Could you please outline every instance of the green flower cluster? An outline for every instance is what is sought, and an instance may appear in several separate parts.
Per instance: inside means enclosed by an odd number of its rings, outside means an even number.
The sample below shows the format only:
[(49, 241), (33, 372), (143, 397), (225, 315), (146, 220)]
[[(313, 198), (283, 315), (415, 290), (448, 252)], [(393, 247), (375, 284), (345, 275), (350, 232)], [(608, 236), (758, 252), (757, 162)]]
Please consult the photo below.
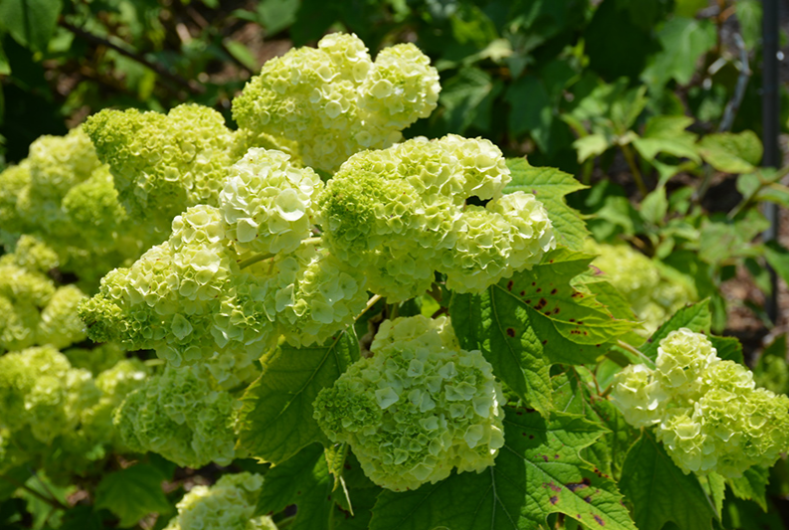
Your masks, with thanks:
[(212, 462), (227, 466), (239, 454), (234, 448), (235, 438), (233, 427), (238, 401), (229, 393), (221, 389), (214, 378), (206, 370), (199, 367), (177, 367), (167, 366), (162, 374), (153, 376), (146, 380), (145, 384), (129, 395), (115, 412), (114, 424), (124, 445), (134, 452), (144, 453), (148, 451), (157, 453), (181, 466), (198, 468)]
[(479, 472), (492, 465), (504, 441), (503, 429), (502, 390), (494, 378), (492, 368), (479, 351), (467, 352), (458, 346), (448, 318), (442, 317), (434, 320), (419, 316), (383, 322), (371, 346), (374, 356), (354, 363), (332, 386), (321, 391), (314, 402), (315, 418), (331, 441), (348, 443), (359, 460), (366, 475), (378, 485), (396, 491), (414, 489), (427, 482), (435, 483), (448, 477), (452, 469)]
[(685, 472), (705, 473), (716, 472), (726, 477), (738, 477), (751, 466), (758, 465), (769, 467), (789, 448), (789, 398), (755, 386), (752, 373), (738, 363), (719, 359), (716, 350), (704, 335), (683, 328), (672, 332), (660, 342), (655, 370), (642, 365), (630, 365), (616, 376), (612, 398), (630, 424), (636, 427), (656, 426), (658, 440), (663, 442), (673, 461)]
[(241, 95), (233, 100), (233, 117), (241, 127), (259, 133), (266, 133), (298, 142), (301, 157), (306, 165), (332, 173), (350, 156), (365, 149), (387, 148), (402, 138), (400, 131), (420, 118), (428, 116), (436, 106), (440, 89), (438, 72), (429, 64), (429, 59), (413, 44), (402, 44), (384, 49), (373, 62), (363, 42), (354, 35), (334, 33), (323, 37), (316, 48), (303, 47), (291, 50), (282, 57), (267, 61), (259, 74), (248, 82)]
[(177, 505), (178, 515), (172, 519), (164, 530), (278, 530), (269, 516), (254, 517), (256, 505), (264, 480), (261, 475), (245, 473), (223, 475), (212, 487), (201, 485), (194, 486)]
[(683, 276), (644, 255), (625, 244), (617, 245), (599, 244), (590, 239), (586, 243), (586, 251), (599, 255), (591, 264), (602, 272), (603, 277), (623, 294), (637, 316), (642, 322), (643, 329), (640, 333), (649, 337), (669, 317), (687, 304), (698, 299), (694, 286)]
[(44, 273), (57, 258), (53, 251), (30, 236), (21, 236), (15, 253), (3, 255), (0, 259), (0, 351), (24, 349), (37, 344), (42, 345), (48, 344), (60, 349), (82, 340), (86, 337), (85, 325), (77, 315), (78, 305), (88, 297), (77, 287), (73, 285), (59, 287)]
[[(487, 140), (449, 135), (439, 140), (413, 139), (384, 150), (362, 152), (350, 158), (329, 182), (320, 203), (324, 242), (334, 255), (368, 276), (370, 290), (394, 302), (413, 298), (430, 287), (436, 270), (447, 274), (447, 287), (460, 292), (480, 292), (501, 279), (532, 266), (555, 244), (551, 223), (543, 206), (533, 195), (520, 192), (502, 196), (502, 191), (511, 178), (500, 150)], [(472, 197), (489, 201), (485, 207), (465, 204)]]
[(67, 476), (74, 471), (83, 472), (102, 461), (108, 448), (123, 449), (114, 436), (112, 425), (112, 412), (129, 392), (140, 386), (147, 376), (147, 368), (139, 361), (123, 360), (95, 378), (89, 371), (72, 367), (66, 357), (50, 345), (6, 354), (0, 358), (0, 434), (5, 450), (0, 453), (0, 472), (22, 464), (45, 466), (50, 477)]
[[(114, 270), (102, 279), (100, 293), (82, 306), (79, 313), (88, 324), (90, 338), (99, 342), (116, 341), (128, 349), (151, 349), (174, 366), (202, 362), (225, 388), (231, 388), (255, 376), (252, 362), (276, 343), (281, 335), (294, 345), (318, 344), (352, 321), (368, 302), (363, 279), (356, 280), (346, 266), (324, 250), (303, 241), (312, 228), (309, 213), (304, 213), (306, 225), (293, 217), (292, 199), (311, 208), (311, 194), (320, 190), (323, 184), (311, 170), (299, 169), (288, 163), (287, 154), (254, 148), (233, 168), (222, 193), (222, 208), (202, 205), (189, 208), (173, 220), (170, 240), (150, 249), (133, 266)], [(254, 223), (256, 235), (242, 242), (238, 236)], [(264, 250), (264, 254), (238, 253), (238, 248)]]
[(150, 241), (138, 225), (130, 226), (125, 213), (119, 202), (108, 167), (100, 163), (90, 139), (80, 127), (63, 137), (43, 136), (31, 145), (28, 158), (0, 173), (0, 238), (9, 249), (13, 249), (15, 241), (22, 234), (34, 235), (51, 249), (41, 254), (41, 247), (27, 249), (21, 252), (48, 269), (58, 266), (61, 270), (78, 274), (83, 288), (92, 289), (107, 271), (127, 260), (136, 258)]
[(95, 145), (99, 160), (108, 164), (121, 203), (131, 218), (142, 220), (155, 235), (152, 242), (159, 242), (165, 237), (173, 218), (190, 206), (201, 204), (216, 206), (228, 169), (253, 146), (280, 148), (267, 137), (245, 131), (234, 132), (227, 128), (221, 114), (210, 108), (195, 104), (183, 104), (174, 108), (166, 115), (152, 111), (143, 112), (133, 109), (124, 111), (104, 110), (88, 119), (83, 128)]

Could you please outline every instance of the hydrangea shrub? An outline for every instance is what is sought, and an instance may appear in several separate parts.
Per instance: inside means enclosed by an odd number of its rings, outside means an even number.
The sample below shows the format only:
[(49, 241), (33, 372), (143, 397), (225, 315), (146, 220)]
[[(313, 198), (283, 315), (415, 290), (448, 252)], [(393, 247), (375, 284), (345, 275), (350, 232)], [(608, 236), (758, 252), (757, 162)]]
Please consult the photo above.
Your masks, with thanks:
[[(441, 88), (437, 70), (414, 44), (397, 44), (372, 55), (357, 36), (334, 33), (268, 62), (232, 102), (235, 130), (214, 110), (188, 102), (165, 113), (105, 109), (64, 137), (43, 137), (34, 143), (27, 159), (0, 174), (0, 235), (6, 251), (0, 260), (0, 487), (8, 481), (16, 492), (50, 504), (72, 528), (99, 524), (176, 530), (369, 528), (375, 530), (594, 528), (659, 530), (665, 521), (685, 530), (712, 529), (725, 501), (765, 500), (767, 470), (789, 450), (789, 398), (757, 387), (735, 339), (710, 336), (709, 302), (687, 305), (697, 294), (630, 247), (599, 245), (588, 240), (581, 216), (565, 203), (564, 194), (583, 187), (568, 174), (505, 158), (500, 148), (482, 137), (405, 138), (403, 130), (435, 109)], [(778, 391), (787, 382), (777, 354), (763, 362), (757, 376)], [(86, 493), (59, 500), (30, 486), (45, 481)], [(649, 498), (653, 487), (661, 487), (661, 503)]]

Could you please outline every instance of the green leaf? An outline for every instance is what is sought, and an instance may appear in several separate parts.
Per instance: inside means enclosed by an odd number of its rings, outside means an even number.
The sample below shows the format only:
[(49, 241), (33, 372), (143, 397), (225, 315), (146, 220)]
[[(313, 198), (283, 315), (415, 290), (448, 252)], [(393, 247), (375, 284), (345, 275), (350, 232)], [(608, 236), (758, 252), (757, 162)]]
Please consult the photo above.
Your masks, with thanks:
[(766, 243), (765, 248), (765, 258), (769, 264), (784, 281), (789, 282), (789, 251), (779, 243), (773, 240)]
[(550, 421), (526, 410), (507, 408), (505, 419), (505, 446), (500, 450), (495, 465), (478, 474), (469, 472), (457, 474), (435, 484), (425, 484), (416, 490), (398, 493), (386, 491), (379, 496), (370, 526), (370, 530), (430, 530), (441, 528), (456, 530), (527, 530), (544, 528), (548, 514), (559, 512), (579, 521), (590, 528), (603, 527), (607, 530), (636, 530), (626, 509), (620, 502), (622, 498), (612, 481), (595, 473), (593, 467), (581, 459), (578, 452), (591, 444), (604, 433), (599, 427), (582, 418), (556, 413)]
[(545, 86), (541, 79), (533, 75), (525, 75), (514, 81), (509, 87), (505, 95), (505, 100), (511, 105), (511, 111), (508, 117), (510, 133), (514, 136), (518, 136), (525, 132), (529, 132), (543, 152), (549, 151), (547, 141), (551, 126), (554, 119), (553, 114), (553, 105)]
[(699, 150), (704, 160), (718, 170), (728, 173), (748, 173), (756, 171), (762, 157), (763, 151), (762, 143), (753, 131), (744, 131), (740, 133), (718, 133), (706, 135), (699, 143)]
[(669, 80), (674, 79), (681, 85), (688, 84), (697, 70), (697, 63), (702, 56), (716, 44), (715, 27), (707, 20), (698, 20), (682, 17), (674, 17), (667, 21), (659, 32), (658, 37), (663, 49), (660, 53), (656, 54), (652, 63), (642, 74), (642, 79), (654, 89), (661, 89)]
[(63, 514), (63, 523), (57, 528), (60, 530), (102, 530), (104, 527), (101, 518), (93, 510), (91, 506), (78, 505)]
[(714, 347), (716, 348), (718, 357), (724, 360), (730, 360), (740, 364), (744, 364), (744, 358), (742, 345), (738, 339), (734, 337), (726, 337), (708, 336), (709, 339)]
[[(11, 72), (10, 65), (7, 57), (3, 49), (2, 40), (3, 35), (0, 31), (0, 75), (9, 75)], [(2, 118), (2, 108), (0, 105), (0, 121)], [(0, 98), (2, 98), (1, 94)]]
[(682, 328), (687, 328), (695, 332), (701, 332), (709, 334), (711, 323), (711, 316), (708, 299), (702, 301), (679, 310), (666, 322), (662, 325), (644, 345), (641, 349), (643, 354), (654, 361), (657, 357), (657, 352), (660, 341), (673, 331)]
[(675, 14), (679, 16), (693, 18), (699, 10), (708, 7), (709, 3), (707, 0), (676, 0)]
[(458, 74), (446, 81), (443, 85), (439, 101), (445, 111), (442, 118), (446, 123), (449, 130), (461, 134), (475, 121), (482, 103), (493, 89), (495, 85), (490, 75), (481, 69), (473, 67), (467, 67), (460, 70)]
[(62, 5), (60, 0), (1, 0), (0, 5), (0, 29), (4, 29), (21, 45), (36, 51), (45, 51), (48, 43), (55, 29)]
[(292, 0), (265, 0), (258, 5), (257, 10), (259, 17), (260, 24), (265, 28), (267, 36), (271, 36), (288, 27), (296, 20), (296, 14), (300, 3)]
[(606, 136), (598, 133), (599, 134), (590, 134), (580, 138), (573, 142), (572, 146), (576, 149), (578, 157), (578, 162), (581, 163), (588, 159), (602, 155), (612, 144)]
[(511, 172), (512, 180), (505, 189), (505, 193), (520, 191), (533, 194), (545, 207), (552, 222), (558, 243), (574, 250), (581, 250), (588, 233), (580, 213), (568, 206), (565, 200), (565, 195), (586, 188), (572, 176), (554, 168), (539, 168), (533, 167), (524, 159), (508, 159), (507, 164)]
[(481, 295), (454, 293), (451, 299), (449, 309), (455, 331), (461, 346), (467, 350), (480, 350), (493, 367), (495, 374), (532, 407), (545, 414), (552, 408), (549, 363), (541, 343), (533, 330), (532, 312), (519, 306), (508, 294), (503, 292), (494, 285)]
[(682, 530), (702, 530), (711, 528), (712, 519), (716, 516), (715, 507), (693, 474), (686, 475), (674, 463), (659, 443), (654, 438), (650, 432), (645, 431), (641, 438), (630, 450), (625, 461), (619, 486), (627, 498), (632, 502), (635, 522), (639, 530), (661, 530), (666, 523), (673, 522)]
[[(266, 476), (257, 506), (257, 514), (268, 514), (280, 512), (293, 503), (297, 505), (297, 515), (291, 527), (295, 530), (328, 530), (332, 528), (331, 519), (336, 510), (333, 498), (333, 484), (326, 461), (323, 448), (316, 443), (301, 450), (297, 455), (283, 463), (270, 469)], [(343, 494), (337, 491), (338, 496)]]
[(643, 158), (650, 162), (660, 153), (666, 153), (681, 158), (687, 158), (700, 163), (700, 159), (696, 146), (697, 135), (684, 130), (694, 122), (693, 118), (682, 116), (654, 116), (647, 122), (643, 135), (632, 141), (635, 147)]
[(742, 477), (730, 479), (726, 480), (735, 496), (745, 500), (754, 500), (766, 513), (768, 509), (766, 497), (766, 489), (769, 482), (770, 476), (769, 470), (760, 466), (753, 466), (745, 471)]
[(659, 187), (647, 195), (642, 202), (640, 212), (643, 218), (647, 221), (655, 225), (662, 224), (668, 209), (668, 204), (665, 187)]
[(594, 376), (582, 366), (553, 377), (554, 396), (556, 411), (579, 415), (594, 423), (607, 432), (593, 444), (582, 451), (581, 456), (595, 465), (597, 469), (610, 476), (618, 473), (621, 468), (628, 450), (638, 435), (638, 431), (629, 426), (621, 413), (610, 401), (603, 399), (594, 399)]
[(260, 377), (250, 385), (242, 398), (243, 405), (240, 414), (239, 444), (248, 450), (250, 455), (275, 464), (285, 461), (313, 442), (329, 443), (313, 418), (313, 401), (320, 390), (331, 385), (352, 363), (359, 359), (359, 345), (352, 327), (347, 330), (341, 331), (323, 345), (306, 348), (295, 348), (285, 344), (260, 358), (263, 369)]
[(165, 514), (174, 510), (162, 491), (161, 484), (167, 478), (156, 468), (147, 464), (138, 464), (128, 468), (105, 475), (96, 489), (95, 509), (106, 508), (120, 518), (120, 527), (128, 527), (134, 525), (145, 516), (151, 513)]
[(233, 41), (227, 40), (225, 44), (228, 50), (233, 56), (236, 59), (249, 69), (253, 73), (259, 71), (259, 66), (254, 55), (246, 45), (238, 41)]
[(450, 302), (449, 309), (460, 344), (467, 350), (480, 349), (492, 365), (495, 373), (523, 399), (543, 413), (551, 409), (550, 386), (547, 369), (550, 363), (582, 364), (593, 361), (605, 351), (602, 345), (629, 331), (635, 325), (630, 322), (616, 319), (590, 294), (575, 289), (571, 284), (573, 278), (588, 270), (592, 256), (562, 248), (547, 253), (541, 264), (534, 266), (531, 271), (523, 271), (490, 287), (481, 295), (461, 294), (455, 293)]

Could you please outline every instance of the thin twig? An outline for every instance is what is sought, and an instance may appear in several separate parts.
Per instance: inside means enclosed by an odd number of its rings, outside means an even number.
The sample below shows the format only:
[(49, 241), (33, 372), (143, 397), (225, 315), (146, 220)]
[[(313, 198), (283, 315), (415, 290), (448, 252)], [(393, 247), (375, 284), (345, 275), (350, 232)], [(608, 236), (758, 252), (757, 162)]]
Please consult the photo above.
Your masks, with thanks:
[(91, 33), (68, 22), (61, 18), (57, 24), (85, 40), (96, 45), (106, 46), (131, 59), (145, 66), (160, 75), (185, 88), (194, 94), (201, 94), (205, 92), (205, 88), (194, 81), (188, 80), (178, 75), (171, 72), (161, 64), (155, 63), (136, 53), (126, 49), (106, 39)]
[(635, 347), (621, 340), (617, 340), (617, 345), (621, 348), (626, 350), (629, 352), (634, 354), (643, 360), (649, 367), (654, 368), (654, 361), (645, 355)]
[(642, 195), (642, 198), (646, 197), (649, 193), (640, 171), (637, 166), (635, 159), (629, 145), (623, 144), (621, 148), (626, 161), (634, 177), (634, 179)]
[(240, 269), (246, 268), (256, 263), (270, 259), (272, 259), (276, 256), (272, 254), (265, 254), (261, 253), (253, 256), (249, 258), (238, 263)]
[(354, 320), (358, 320), (369, 310), (380, 300), (381, 300), (382, 296), (376, 294), (368, 300), (366, 307), (359, 314)]
[(67, 506), (63, 505), (60, 501), (55, 498), (50, 498), (38, 491), (33, 489), (25, 484), (22, 483), (4, 475), (0, 475), (0, 480), (4, 480), (17, 487), (24, 490), (45, 503), (57, 509), (68, 510)]
[[(743, 40), (739, 33), (734, 33), (734, 39), (740, 53), (739, 76), (735, 88), (734, 94), (727, 104), (724, 113), (724, 115), (718, 127), (718, 132), (726, 132), (731, 129), (734, 120), (743, 100), (749, 79), (752, 74), (749, 63), (748, 53)], [(709, 164), (705, 164), (704, 171), (704, 176), (701, 184), (694, 194), (694, 199), (697, 203), (702, 200), (709, 188), (713, 173), (712, 169)]]

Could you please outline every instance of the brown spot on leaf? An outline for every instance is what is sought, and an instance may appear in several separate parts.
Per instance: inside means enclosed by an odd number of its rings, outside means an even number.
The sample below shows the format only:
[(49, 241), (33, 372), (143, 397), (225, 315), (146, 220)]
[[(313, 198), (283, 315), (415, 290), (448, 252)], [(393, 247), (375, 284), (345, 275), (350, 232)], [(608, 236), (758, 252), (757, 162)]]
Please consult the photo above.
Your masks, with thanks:
[(553, 491), (558, 493), (561, 492), (561, 487), (557, 485), (552, 481), (548, 483), (543, 483), (543, 487), (547, 487), (551, 489)]
[(510, 328), (507, 328), (506, 332), (509, 337), (515, 337), (515, 332), (514, 328)]
[(546, 306), (547, 305), (547, 301), (545, 298), (541, 298), (538, 303), (535, 307), (535, 309), (540, 310)]
[(548, 462), (549, 460), (548, 456), (546, 455), (541, 455), (544, 461), (544, 462)]
[(570, 488), (570, 491), (574, 492), (578, 490), (586, 488), (590, 485), (590, 481), (588, 478), (584, 478), (581, 482), (575, 483), (569, 483), (566, 485), (569, 490)]
[(594, 518), (597, 523), (602, 526), (605, 526), (605, 523), (603, 519), (597, 515), (596, 514), (592, 516), (594, 517)]
[(543, 345), (546, 345), (548, 341), (547, 339), (544, 339), (542, 342)]
[(551, 292), (551, 293), (549, 294), (554, 295), (557, 293), (557, 289), (555, 287)]
[(524, 296), (525, 295), (525, 291), (521, 291), (520, 294), (520, 296)]
[(582, 499), (587, 503), (591, 503), (591, 496), (587, 496)]
[(509, 291), (511, 291), (514, 284), (514, 281), (512, 280), (510, 280), (507, 285), (508, 292)]
[(552, 505), (555, 505), (558, 501), (558, 496), (553, 496), (549, 498)]
[(540, 293), (542, 289), (541, 288), (537, 288), (536, 291), (536, 293)]

